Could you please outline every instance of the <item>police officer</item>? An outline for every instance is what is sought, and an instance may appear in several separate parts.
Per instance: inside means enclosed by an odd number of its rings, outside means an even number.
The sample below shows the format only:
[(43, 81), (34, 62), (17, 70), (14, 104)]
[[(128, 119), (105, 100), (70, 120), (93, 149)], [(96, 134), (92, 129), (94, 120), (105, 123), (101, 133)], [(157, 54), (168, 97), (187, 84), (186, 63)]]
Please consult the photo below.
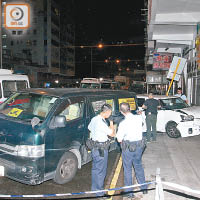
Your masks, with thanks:
[[(120, 111), (125, 117), (125, 118), (119, 125), (116, 137), (117, 137), (118, 142), (120, 142), (122, 150), (122, 157), (124, 172), (124, 184), (125, 186), (129, 186), (133, 184), (132, 167), (133, 165), (134, 167), (135, 173), (138, 183), (141, 184), (145, 183), (145, 177), (141, 159), (142, 159), (142, 155), (145, 147), (145, 143), (142, 139), (142, 122), (143, 124), (142, 115), (138, 114), (133, 115), (130, 110), (130, 107), (128, 103), (121, 103), (120, 106)], [(124, 195), (126, 199), (130, 199), (134, 198), (133, 189), (131, 188), (127, 188), (129, 189), (125, 189), (125, 195)], [(143, 190), (143, 194), (147, 194), (147, 187), (148, 186), (145, 185), (141, 186), (141, 190)]]
[[(100, 114), (92, 118), (91, 122), (89, 123), (88, 128), (90, 130), (91, 134), (91, 140), (94, 141), (94, 145), (92, 149), (91, 148), (93, 161), (92, 164), (92, 188), (91, 186), (92, 191), (99, 190), (103, 190), (104, 188), (104, 182), (106, 175), (107, 169), (108, 153), (109, 143), (108, 138), (109, 136), (114, 137), (114, 130), (113, 121), (110, 121), (110, 125), (109, 127), (105, 119), (110, 117), (112, 112), (112, 108), (109, 104), (105, 104), (101, 107), (101, 111)], [(103, 196), (105, 194), (103, 193), (98, 193), (95, 195), (99, 196)]]
[(143, 109), (145, 109), (146, 120), (147, 134), (147, 142), (150, 142), (152, 136), (152, 141), (156, 141), (157, 131), (156, 132), (157, 115), (157, 109), (161, 107), (158, 100), (154, 99), (153, 93), (149, 93), (148, 98), (144, 103), (142, 106)]

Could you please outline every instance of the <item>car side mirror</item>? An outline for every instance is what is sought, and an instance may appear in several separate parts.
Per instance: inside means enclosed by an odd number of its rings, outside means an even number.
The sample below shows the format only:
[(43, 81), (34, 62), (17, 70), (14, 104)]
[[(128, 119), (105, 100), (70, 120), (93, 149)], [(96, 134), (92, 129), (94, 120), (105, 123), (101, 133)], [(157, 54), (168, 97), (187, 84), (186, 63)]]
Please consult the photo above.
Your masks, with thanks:
[(65, 116), (59, 115), (54, 117), (53, 117), (50, 123), (49, 128), (52, 129), (58, 128), (62, 128), (66, 126), (66, 120)]

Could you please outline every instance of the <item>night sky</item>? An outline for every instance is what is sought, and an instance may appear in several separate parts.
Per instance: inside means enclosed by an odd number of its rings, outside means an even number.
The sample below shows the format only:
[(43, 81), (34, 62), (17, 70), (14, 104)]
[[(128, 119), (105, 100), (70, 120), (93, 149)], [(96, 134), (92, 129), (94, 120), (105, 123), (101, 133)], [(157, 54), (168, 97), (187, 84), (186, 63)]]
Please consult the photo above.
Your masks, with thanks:
[[(141, 14), (144, 7), (144, 0), (127, 0), (123, 1), (109, 0), (75, 0), (75, 21), (77, 30), (76, 31), (76, 45), (96, 45), (100, 43), (111, 45), (117, 45), (112, 47), (106, 47), (102, 52), (102, 59), (106, 59), (108, 57), (118, 58), (123, 60), (128, 59), (135, 60), (137, 63), (142, 61), (141, 65), (143, 65), (144, 55), (145, 50), (144, 47), (144, 29), (145, 25), (143, 20), (144, 18)], [(119, 44), (140, 44), (137, 46), (126, 47), (122, 47), (116, 46)], [(81, 63), (81, 60), (78, 59), (78, 62)]]
[(140, 42), (144, 38), (143, 34), (144, 30), (144, 22), (140, 21), (142, 20), (141, 14), (141, 10), (144, 6), (142, 5), (144, 4), (142, 0), (127, 0), (123, 1), (109, 0), (76, 0), (76, 21), (77, 25), (80, 24), (84, 24), (88, 25), (88, 36), (94, 40), (101, 38), (107, 41), (117, 40), (121, 41), (125, 40), (129, 38), (134, 38)]

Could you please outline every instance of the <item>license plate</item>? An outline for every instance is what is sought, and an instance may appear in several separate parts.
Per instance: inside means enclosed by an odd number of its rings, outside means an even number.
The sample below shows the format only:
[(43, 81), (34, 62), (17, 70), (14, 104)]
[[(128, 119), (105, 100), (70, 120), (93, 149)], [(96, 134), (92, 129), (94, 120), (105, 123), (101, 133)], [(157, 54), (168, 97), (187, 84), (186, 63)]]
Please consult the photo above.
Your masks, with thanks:
[(4, 176), (4, 170), (5, 172), (4, 167), (4, 166), (0, 166), (0, 176)]

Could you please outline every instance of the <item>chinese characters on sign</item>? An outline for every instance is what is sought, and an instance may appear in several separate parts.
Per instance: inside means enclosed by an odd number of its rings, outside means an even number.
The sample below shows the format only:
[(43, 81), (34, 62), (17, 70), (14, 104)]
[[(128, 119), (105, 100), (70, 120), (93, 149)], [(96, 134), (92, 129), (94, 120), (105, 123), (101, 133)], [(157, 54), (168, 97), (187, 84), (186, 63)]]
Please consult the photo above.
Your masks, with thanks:
[(172, 61), (172, 56), (174, 55), (167, 53), (154, 53), (153, 58), (153, 69), (158, 70), (168, 70), (170, 67), (170, 65)]

